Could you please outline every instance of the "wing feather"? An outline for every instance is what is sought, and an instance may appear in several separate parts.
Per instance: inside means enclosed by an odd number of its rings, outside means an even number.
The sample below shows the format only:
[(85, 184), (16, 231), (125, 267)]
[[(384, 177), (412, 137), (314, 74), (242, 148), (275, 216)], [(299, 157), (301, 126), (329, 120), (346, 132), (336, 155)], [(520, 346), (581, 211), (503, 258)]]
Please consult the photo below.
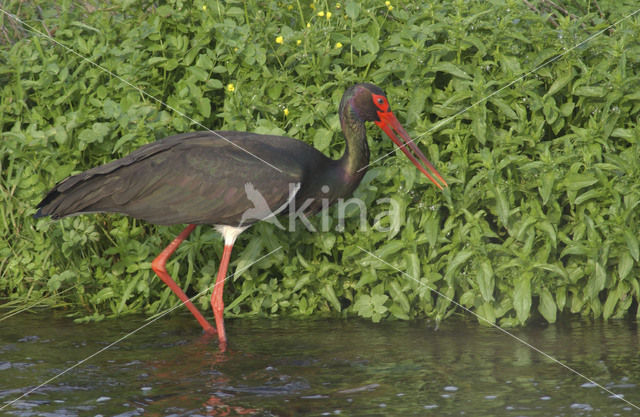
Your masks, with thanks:
[[(330, 159), (303, 142), (289, 138), (238, 132), (218, 132), (237, 146), (209, 132), (197, 132), (170, 137), (142, 147), (126, 157), (92, 169), (66, 179), (55, 186), (38, 206), (37, 216), (50, 215), (55, 218), (83, 212), (117, 212), (158, 224), (175, 224), (180, 223), (237, 225), (243, 222), (250, 224), (260, 219), (243, 219), (248, 210), (255, 214), (256, 203), (267, 203), (269, 210), (275, 210), (291, 199), (289, 192), (291, 184), (299, 184), (316, 168)], [(264, 163), (260, 159), (279, 167), (279, 171)]]

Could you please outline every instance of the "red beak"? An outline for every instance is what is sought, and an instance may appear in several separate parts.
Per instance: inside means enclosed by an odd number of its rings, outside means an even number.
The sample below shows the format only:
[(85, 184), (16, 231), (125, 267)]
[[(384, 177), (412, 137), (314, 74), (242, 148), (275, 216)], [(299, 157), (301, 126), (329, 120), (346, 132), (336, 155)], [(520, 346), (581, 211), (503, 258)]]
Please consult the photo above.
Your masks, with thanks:
[[(441, 190), (448, 185), (432, 164), (427, 159), (414, 142), (413, 142), (408, 134), (391, 111), (383, 112), (379, 111), (378, 114), (380, 121), (375, 122), (389, 137), (412, 162), (419, 170)], [(393, 130), (403, 139), (401, 141)], [(440, 181), (439, 183), (436, 178)]]

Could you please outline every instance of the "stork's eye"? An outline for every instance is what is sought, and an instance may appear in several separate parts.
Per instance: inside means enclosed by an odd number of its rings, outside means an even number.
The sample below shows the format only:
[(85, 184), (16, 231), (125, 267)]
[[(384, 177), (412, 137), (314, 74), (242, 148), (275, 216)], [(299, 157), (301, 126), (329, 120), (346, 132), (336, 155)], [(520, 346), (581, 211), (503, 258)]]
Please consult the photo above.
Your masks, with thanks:
[(374, 103), (379, 110), (385, 112), (389, 110), (389, 105), (387, 100), (384, 96), (380, 95), (372, 94), (372, 98)]

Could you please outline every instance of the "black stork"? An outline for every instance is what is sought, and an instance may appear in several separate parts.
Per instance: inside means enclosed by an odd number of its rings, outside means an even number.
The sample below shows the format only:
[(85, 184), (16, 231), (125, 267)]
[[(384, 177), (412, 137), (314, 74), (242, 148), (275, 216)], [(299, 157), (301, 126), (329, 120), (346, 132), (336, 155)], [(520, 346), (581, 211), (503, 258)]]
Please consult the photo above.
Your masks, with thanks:
[[(81, 213), (115, 212), (160, 225), (189, 224), (152, 262), (152, 268), (189, 309), (207, 333), (216, 334), (214, 329), (165, 270), (166, 261), (198, 224), (214, 225), (224, 238), (224, 249), (211, 299), (221, 350), (226, 348), (226, 339), (223, 320), (223, 286), (233, 244), (239, 234), (254, 223), (286, 210), (293, 201), (299, 207), (306, 203), (305, 215), (321, 210), (321, 198), (333, 202), (352, 193), (364, 175), (369, 162), (369, 152), (366, 136), (365, 121), (375, 122), (425, 176), (441, 189), (448, 185), (408, 135), (393, 113), (383, 90), (372, 84), (362, 83), (349, 88), (343, 95), (339, 109), (339, 116), (346, 144), (343, 156), (337, 160), (330, 159), (306, 143), (292, 138), (233, 131), (208, 131), (188, 133), (171, 136), (143, 146), (125, 157), (67, 178), (55, 185), (38, 205), (34, 217), (50, 216), (54, 219)], [(256, 202), (249, 193), (260, 193), (269, 210), (256, 214)]]

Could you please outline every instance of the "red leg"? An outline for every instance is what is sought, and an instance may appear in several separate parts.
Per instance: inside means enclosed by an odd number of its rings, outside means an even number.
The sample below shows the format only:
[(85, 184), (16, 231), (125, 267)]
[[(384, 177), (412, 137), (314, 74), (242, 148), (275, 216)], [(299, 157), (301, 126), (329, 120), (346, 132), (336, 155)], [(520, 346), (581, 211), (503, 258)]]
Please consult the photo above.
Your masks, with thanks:
[(159, 277), (179, 298), (182, 301), (195, 317), (203, 328), (205, 332), (215, 334), (215, 330), (192, 303), (186, 295), (170, 276), (167, 272), (165, 265), (168, 259), (178, 247), (188, 236), (194, 229), (197, 225), (190, 224), (155, 258), (151, 265), (152, 269)]
[(215, 318), (220, 344), (223, 349), (226, 345), (226, 336), (224, 326), (223, 314), (224, 310), (223, 293), (224, 282), (227, 277), (226, 277), (228, 266), (233, 244), (225, 244), (224, 249), (211, 299), (212, 308)]

